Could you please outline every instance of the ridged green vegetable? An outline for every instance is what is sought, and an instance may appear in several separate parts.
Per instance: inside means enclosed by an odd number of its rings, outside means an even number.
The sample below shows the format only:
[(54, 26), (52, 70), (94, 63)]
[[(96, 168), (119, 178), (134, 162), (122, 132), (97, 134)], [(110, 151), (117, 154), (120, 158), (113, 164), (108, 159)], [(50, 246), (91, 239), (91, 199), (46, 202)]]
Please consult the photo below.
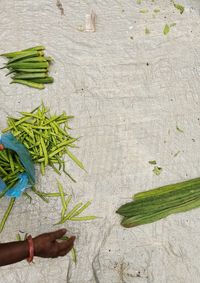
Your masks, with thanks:
[(45, 50), (45, 47), (43, 45), (39, 45), (39, 46), (32, 47), (27, 49), (22, 50), (22, 52), (27, 51), (40, 51)]
[(44, 62), (48, 61), (45, 57), (41, 56), (37, 56), (39, 57), (33, 57), (20, 60), (22, 62)]
[(45, 88), (44, 84), (34, 82), (26, 80), (19, 79), (15, 79), (11, 81), (11, 84), (16, 83), (32, 87), (32, 88), (43, 89)]
[[(17, 74), (26, 73), (47, 73), (48, 70), (45, 68), (42, 68), (38, 69), (19, 69), (17, 70)], [(15, 70), (12, 70), (12, 72), (15, 72)]]
[(47, 76), (47, 74), (45, 73), (24, 73), (26, 74), (22, 73), (19, 73), (17, 74), (13, 77), (11, 78), (14, 79), (26, 79), (24, 80), (29, 79), (42, 78), (46, 78)]
[(40, 83), (44, 84), (45, 82), (45, 84), (49, 83), (53, 83), (54, 81), (55, 80), (51, 77), (45, 77), (47, 78), (43, 78), (39, 79), (40, 78), (36, 79), (32, 79), (32, 82)]
[(168, 216), (175, 213), (184, 212), (200, 206), (200, 178), (197, 178), (186, 181), (174, 184), (161, 187), (155, 189), (140, 193), (138, 193), (134, 196), (134, 200), (121, 206), (116, 212), (124, 217), (121, 223), (124, 227), (128, 228), (153, 222)]
[(27, 52), (28, 51), (41, 51), (45, 49), (45, 47), (43, 46), (36, 46), (34, 47), (33, 47), (19, 51), (7, 53), (0, 54), (0, 56), (3, 56), (8, 58), (12, 58), (16, 56), (21, 55)]
[(9, 61), (7, 65), (8, 66), (12, 63), (18, 61), (23, 60), (27, 58), (39, 56), (43, 56), (45, 54), (41, 51), (28, 51), (20, 55), (18, 55), (9, 60)]
[(1, 69), (7, 68), (10, 71), (5, 75), (7, 76), (14, 73), (14, 77), (12, 77), (13, 81), (10, 83), (17, 83), (31, 87), (39, 89), (43, 89), (45, 84), (53, 83), (53, 78), (48, 76), (49, 67), (52, 61), (53, 61), (52, 57), (44, 57), (44, 46), (37, 46), (31, 48), (20, 51), (8, 53), (1, 54), (1, 56), (7, 57), (9, 59), (7, 64), (4, 65)]
[(18, 61), (20, 62), (14, 62), (10, 64), (9, 63), (9, 68), (16, 69), (14, 70), (23, 69), (32, 69), (47, 68), (49, 67), (49, 63), (47, 62), (22, 62)]

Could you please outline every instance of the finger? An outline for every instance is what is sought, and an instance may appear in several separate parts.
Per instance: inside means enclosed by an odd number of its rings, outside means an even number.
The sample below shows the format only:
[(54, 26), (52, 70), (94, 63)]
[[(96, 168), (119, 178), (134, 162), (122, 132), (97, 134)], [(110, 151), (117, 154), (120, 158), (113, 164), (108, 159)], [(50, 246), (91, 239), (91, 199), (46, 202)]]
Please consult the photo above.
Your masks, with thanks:
[(61, 251), (59, 254), (59, 256), (63, 256), (61, 257), (65, 256), (68, 252), (70, 252), (71, 249), (67, 250), (69, 251)]
[(68, 231), (65, 229), (62, 229), (52, 232), (49, 233), (50, 239), (53, 241), (57, 239), (60, 239), (63, 235), (64, 237), (64, 234)]
[(59, 256), (64, 256), (69, 253), (72, 249), (73, 248), (73, 244), (69, 246), (63, 250), (62, 249), (59, 253)]
[(67, 251), (67, 252), (72, 249), (74, 244), (75, 238), (74, 236), (73, 236), (68, 239), (70, 240), (61, 241), (63, 242), (58, 243), (59, 247), (59, 251), (62, 252)]

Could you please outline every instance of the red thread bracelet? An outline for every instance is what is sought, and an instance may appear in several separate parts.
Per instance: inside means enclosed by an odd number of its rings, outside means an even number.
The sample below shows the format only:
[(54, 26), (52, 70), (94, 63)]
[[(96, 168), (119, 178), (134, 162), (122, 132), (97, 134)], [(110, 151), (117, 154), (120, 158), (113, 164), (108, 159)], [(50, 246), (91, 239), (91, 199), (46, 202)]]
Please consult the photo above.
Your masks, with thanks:
[(30, 234), (27, 238), (28, 245), (29, 251), (29, 258), (28, 256), (27, 260), (30, 264), (33, 260), (34, 254), (34, 247), (33, 240), (31, 235)]
[(4, 148), (3, 144), (0, 144), (0, 151), (4, 150)]

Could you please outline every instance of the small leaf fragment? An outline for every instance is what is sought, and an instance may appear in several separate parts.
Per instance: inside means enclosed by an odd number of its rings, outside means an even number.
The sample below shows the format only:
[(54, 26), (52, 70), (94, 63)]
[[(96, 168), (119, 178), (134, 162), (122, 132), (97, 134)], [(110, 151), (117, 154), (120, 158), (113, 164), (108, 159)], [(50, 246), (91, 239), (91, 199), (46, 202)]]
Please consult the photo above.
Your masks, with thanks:
[(161, 174), (162, 168), (157, 166), (154, 166), (154, 169), (152, 170), (155, 175), (159, 176)]
[(146, 14), (144, 13), (148, 13), (148, 9), (142, 9), (141, 8), (140, 13)]
[(170, 29), (169, 25), (167, 24), (166, 24), (163, 30), (163, 34), (166, 35), (169, 33)]
[(156, 160), (151, 160), (150, 159), (149, 164), (154, 165), (158, 164), (157, 163)]
[(178, 151), (174, 154), (174, 158), (175, 157), (180, 153), (180, 150)]
[(174, 3), (174, 7), (181, 12), (180, 13), (180, 14), (184, 14), (183, 13), (185, 9), (184, 6), (180, 5), (182, 4)]
[(147, 28), (145, 28), (145, 33), (146, 35), (150, 34), (150, 30)]
[(176, 125), (176, 130), (182, 133), (183, 133), (185, 132)]

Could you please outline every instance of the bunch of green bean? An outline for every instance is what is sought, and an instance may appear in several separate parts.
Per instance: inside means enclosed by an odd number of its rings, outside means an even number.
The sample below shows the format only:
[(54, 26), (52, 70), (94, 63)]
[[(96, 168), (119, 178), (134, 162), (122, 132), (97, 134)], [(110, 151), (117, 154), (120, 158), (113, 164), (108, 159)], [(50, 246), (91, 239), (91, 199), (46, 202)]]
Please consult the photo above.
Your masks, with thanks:
[[(0, 194), (0, 200), (5, 195), (7, 191), (17, 183), (19, 174), (25, 171), (24, 167), (23, 166), (20, 162), (17, 154), (13, 151), (9, 149), (4, 149), (6, 150), (0, 151), (0, 178), (6, 183), (6, 187)], [(15, 202), (15, 198), (11, 198), (11, 199), (7, 208), (0, 223), (0, 233), (2, 232), (6, 222), (13, 207)]]
[(63, 158), (65, 154), (71, 159), (82, 169), (84, 169), (82, 162), (75, 157), (69, 149), (77, 146), (73, 143), (78, 139), (70, 136), (67, 130), (70, 129), (67, 122), (74, 116), (67, 116), (64, 112), (60, 115), (50, 115), (49, 110), (43, 104), (31, 112), (21, 112), (22, 117), (18, 118), (8, 117), (8, 127), (1, 132), (11, 131), (16, 138), (28, 149), (31, 155), (34, 162), (40, 165), (42, 175), (44, 175), (46, 166), (50, 165), (58, 174), (61, 174), (62, 169), (74, 182), (75, 180), (65, 171), (65, 162)]
[(67, 221), (84, 221), (93, 220), (97, 218), (97, 217), (92, 215), (90, 216), (84, 216), (80, 217), (80, 214), (84, 211), (90, 206), (91, 202), (92, 201), (88, 201), (84, 204), (81, 202), (80, 202), (74, 206), (70, 211), (68, 207), (72, 199), (72, 196), (70, 195), (67, 196), (67, 198), (65, 198), (65, 194), (63, 188), (63, 186), (57, 180), (59, 192), (61, 200), (62, 205), (61, 216), (61, 220), (57, 223), (54, 225), (58, 224), (62, 224), (66, 222)]
[(18, 174), (24, 172), (25, 170), (19, 159), (17, 154), (13, 151), (8, 149), (4, 149), (6, 150), (0, 151), (0, 178), (8, 185), (6, 186), (12, 187), (16, 182), (18, 178)]
[(52, 61), (52, 57), (45, 57), (44, 51), (46, 47), (42, 46), (36, 46), (31, 48), (19, 51), (8, 53), (0, 54), (9, 59), (7, 64), (3, 67), (1, 69), (7, 68), (10, 72), (6, 75), (13, 74), (11, 83), (17, 83), (25, 85), (31, 87), (39, 89), (43, 89), (45, 88), (44, 84), (53, 82), (53, 78), (48, 76), (49, 67)]

